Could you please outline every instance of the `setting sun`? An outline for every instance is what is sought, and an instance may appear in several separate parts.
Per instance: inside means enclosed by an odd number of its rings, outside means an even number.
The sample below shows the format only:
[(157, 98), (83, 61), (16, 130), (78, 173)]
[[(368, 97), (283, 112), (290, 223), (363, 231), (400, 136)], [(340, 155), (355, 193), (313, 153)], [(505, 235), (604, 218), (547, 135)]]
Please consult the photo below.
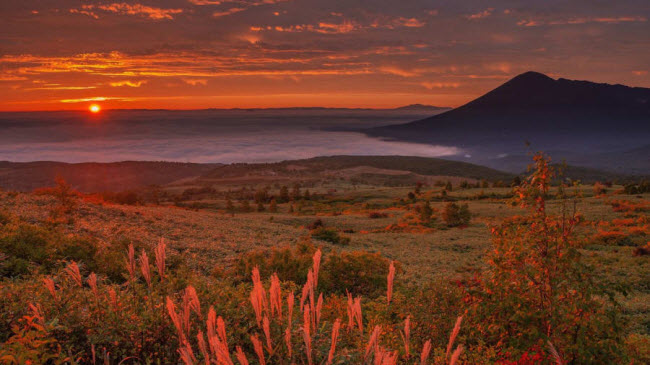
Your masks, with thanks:
[(101, 109), (99, 105), (95, 104), (94, 104), (90, 106), (89, 109), (92, 113), (96, 113), (100, 112)]

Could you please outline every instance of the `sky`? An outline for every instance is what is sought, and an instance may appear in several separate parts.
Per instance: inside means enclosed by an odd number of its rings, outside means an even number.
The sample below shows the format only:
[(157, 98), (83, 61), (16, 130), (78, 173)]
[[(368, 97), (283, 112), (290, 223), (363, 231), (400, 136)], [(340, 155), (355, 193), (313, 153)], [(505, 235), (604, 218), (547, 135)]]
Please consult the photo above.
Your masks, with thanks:
[(113, 0), (4, 0), (0, 2), (0, 111), (86, 109), (94, 102), (106, 108), (152, 108), (175, 109), (279, 107), (308, 106), (390, 108), (415, 103), (455, 107), (468, 102), (522, 72), (533, 70), (553, 76), (650, 88), (650, 0), (574, 0), (517, 1), (405, 0), (139, 0), (118, 2)]

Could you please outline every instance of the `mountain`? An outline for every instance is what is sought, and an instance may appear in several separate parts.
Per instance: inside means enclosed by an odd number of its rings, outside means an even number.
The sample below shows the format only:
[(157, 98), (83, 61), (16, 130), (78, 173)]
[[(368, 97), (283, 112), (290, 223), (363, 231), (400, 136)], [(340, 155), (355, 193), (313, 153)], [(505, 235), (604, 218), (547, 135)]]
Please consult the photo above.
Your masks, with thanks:
[(446, 107), (442, 107), (430, 105), (418, 104), (411, 104), (406, 106), (398, 107), (390, 110), (403, 111), (422, 111), (429, 110), (438, 111), (445, 110), (449, 110), (452, 108)]
[[(514, 172), (521, 171), (528, 159), (527, 141), (533, 150), (545, 150), (558, 160), (566, 160), (570, 163), (625, 173), (649, 173), (650, 163), (647, 158), (635, 161), (624, 160), (623, 155), (648, 144), (650, 137), (650, 89), (563, 79), (554, 79), (537, 72), (527, 72), (517, 76), (486, 94), (456, 109), (421, 120), (404, 124), (386, 126), (363, 131), (368, 135), (388, 139), (414, 142), (457, 146), (464, 150), (463, 154), (452, 158), (464, 160)], [(613, 156), (614, 161), (622, 162), (611, 165), (611, 157), (607, 162), (591, 158), (603, 154)], [(506, 164), (504, 157), (510, 157)], [(513, 155), (517, 157), (513, 164)]]

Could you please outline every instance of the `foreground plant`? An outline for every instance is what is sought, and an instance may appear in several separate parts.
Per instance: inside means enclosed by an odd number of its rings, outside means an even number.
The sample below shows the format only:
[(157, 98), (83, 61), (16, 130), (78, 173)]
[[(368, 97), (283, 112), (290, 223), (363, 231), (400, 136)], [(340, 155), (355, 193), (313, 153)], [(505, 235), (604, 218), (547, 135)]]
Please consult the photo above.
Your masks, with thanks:
[(560, 196), (559, 212), (551, 213), (548, 207), (551, 181), (554, 177), (554, 172), (545, 156), (540, 154), (534, 157), (535, 164), (533, 172), (515, 191), (516, 201), (520, 206), (529, 210), (528, 216), (511, 218), (492, 230), (494, 248), (488, 259), (489, 269), (470, 292), (467, 300), (472, 303), (470, 312), (476, 337), (496, 347), (504, 357), (517, 357), (532, 352), (543, 352), (550, 342), (552, 357), (564, 359), (565, 363), (610, 363), (620, 356), (620, 326), (612, 309), (617, 305), (613, 301), (613, 293), (607, 292), (594, 278), (589, 267), (582, 262), (580, 252), (581, 242), (575, 231), (580, 223), (580, 216), (577, 211), (578, 197)]
[[(250, 293), (250, 303), (255, 315), (255, 322), (251, 327), (250, 342), (236, 345), (234, 358), (243, 365), (255, 362), (262, 364), (318, 364), (349, 363), (388, 365), (407, 362), (411, 359), (410, 348), (410, 317), (404, 322), (403, 346), (391, 349), (384, 346), (381, 339), (383, 333), (394, 331), (395, 326), (375, 324), (370, 332), (364, 332), (364, 322), (360, 297), (347, 296), (347, 324), (340, 318), (324, 318), (323, 306), (328, 305), (318, 289), (319, 268), (322, 254), (318, 249), (313, 258), (313, 265), (308, 273), (306, 282), (302, 289), (299, 302), (295, 303), (293, 291), (283, 295), (278, 275), (272, 274), (268, 291), (264, 287), (257, 267), (252, 270), (253, 287)], [(205, 330), (190, 328), (190, 318), (193, 314), (201, 318), (200, 306), (194, 287), (188, 287), (183, 295), (179, 313), (172, 298), (167, 297), (167, 308), (169, 316), (176, 329), (179, 346), (178, 351), (181, 361), (188, 365), (204, 363), (230, 365), (234, 364), (226, 333), (225, 321), (210, 306), (205, 324)], [(432, 359), (437, 364), (457, 364), (463, 351), (463, 345), (454, 348), (456, 339), (459, 333), (463, 317), (459, 317), (449, 339), (445, 354)], [(395, 268), (391, 261), (388, 278), (387, 303), (392, 299)], [(420, 356), (420, 365), (429, 364), (431, 345), (430, 339), (424, 344)], [(293, 317), (296, 303), (302, 316)]]

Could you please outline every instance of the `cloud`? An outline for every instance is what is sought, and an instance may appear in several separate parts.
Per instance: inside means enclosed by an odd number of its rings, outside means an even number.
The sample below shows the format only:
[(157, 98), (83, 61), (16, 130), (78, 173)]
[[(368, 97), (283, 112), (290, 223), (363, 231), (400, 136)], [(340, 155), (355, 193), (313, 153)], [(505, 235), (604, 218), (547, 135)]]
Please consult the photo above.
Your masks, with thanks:
[[(104, 116), (106, 122), (111, 124), (110, 133), (97, 133), (96, 128), (79, 128), (79, 123), (61, 123), (61, 118), (69, 120), (70, 114), (49, 116), (45, 120), (34, 118), (28, 123), (17, 123), (17, 128), (11, 128), (4, 134), (0, 134), (0, 160), (22, 161), (51, 160), (70, 162), (94, 161), (101, 162), (131, 160), (213, 162), (268, 162), (328, 155), (403, 155), (433, 157), (465, 153), (457, 147), (387, 141), (368, 137), (360, 133), (346, 132), (330, 132), (322, 129), (332, 129), (350, 125), (349, 114), (316, 113), (307, 118), (286, 118), (286, 116), (265, 112), (204, 111), (200, 113), (190, 111), (174, 114), (185, 123), (160, 123), (157, 112), (151, 112), (136, 123), (131, 122), (132, 113), (127, 112)], [(377, 116), (384, 113), (369, 112), (358, 115), (355, 126), (372, 127), (381, 125), (386, 120)], [(267, 128), (270, 121), (276, 128)], [(74, 118), (85, 119), (78, 113)], [(401, 116), (400, 121), (409, 121)], [(243, 117), (248, 122), (242, 123)]]
[(330, 33), (328, 34), (337, 33), (348, 33), (360, 29), (360, 25), (350, 21), (346, 21), (338, 24), (334, 23), (320, 22), (317, 27), (314, 31), (322, 33)]
[(252, 7), (250, 6), (271, 5), (289, 1), (291, 0), (188, 0), (191, 4), (199, 6), (219, 5), (226, 4), (239, 4), (244, 6)]
[(207, 86), (207, 79), (183, 79), (183, 83), (184, 82), (189, 85), (194, 86), (202, 85), (203, 86)]
[(234, 7), (236, 8), (231, 8), (224, 11), (219, 11), (213, 12), (212, 16), (215, 17), (220, 17), (229, 15), (244, 11), (245, 10), (248, 8)]
[[(359, 31), (373, 29), (394, 29), (402, 27), (407, 28), (418, 28), (423, 27), (426, 23), (416, 18), (396, 17), (380, 16), (372, 16), (369, 22), (363, 22), (351, 20), (344, 20), (336, 22), (328, 21), (321, 21), (316, 24), (305, 24), (266, 26), (253, 26), (249, 29), (256, 32), (267, 31), (272, 31), (294, 33), (307, 32), (311, 32), (323, 34), (344, 34)], [(340, 18), (342, 14), (335, 13), (335, 17)]]
[(488, 17), (493, 14), (494, 8), (489, 8), (487, 9), (477, 13), (473, 14), (467, 16), (468, 19), (473, 20), (480, 19)]
[(58, 86), (54, 85), (48, 86), (46, 84), (46, 86), (34, 88), (28, 88), (24, 90), (82, 90), (95, 89), (98, 87), (94, 86)]
[(512, 69), (512, 64), (508, 62), (497, 62), (495, 63), (491, 63), (484, 66), (486, 70), (493, 71), (498, 71), (504, 73), (511, 73)]
[[(69, 9), (69, 12), (73, 14), (80, 14), (84, 15), (89, 16), (95, 19), (99, 19), (99, 16), (95, 13), (91, 11), (87, 10), (77, 9)], [(86, 7), (89, 5), (84, 5), (82, 7)]]
[(460, 87), (460, 83), (437, 82), (422, 82), (418, 85), (420, 85), (430, 90), (434, 89), (451, 88), (456, 88)]
[(394, 66), (382, 66), (378, 68), (378, 70), (384, 73), (396, 75), (404, 77), (412, 77), (417, 76), (420, 74), (416, 72), (411, 70), (407, 70)]
[(206, 5), (219, 5), (223, 3), (222, 1), (216, 0), (187, 0), (191, 3), (195, 5), (201, 6)]
[(173, 19), (173, 15), (179, 14), (184, 11), (181, 9), (166, 9), (147, 6), (140, 4), (113, 3), (106, 5), (83, 4), (80, 9), (70, 9), (69, 12), (87, 15), (99, 20), (98, 11), (123, 15), (132, 15), (139, 16), (155, 20), (169, 20)]
[(575, 25), (591, 23), (595, 23), (616, 24), (630, 22), (646, 22), (648, 18), (640, 16), (620, 16), (616, 17), (578, 17), (555, 20), (533, 19), (527, 19), (519, 21), (516, 25), (528, 27), (534, 27), (546, 25)]
[(415, 18), (406, 18), (400, 17), (398, 21), (404, 26), (407, 27), (421, 27), (427, 24)]
[(132, 87), (136, 88), (141, 86), (147, 82), (146, 80), (137, 81), (123, 80), (125, 81), (121, 81), (111, 82), (109, 83), (111, 87), (123, 87), (125, 86)]
[(90, 97), (86, 98), (66, 99), (59, 100), (59, 102), (64, 103), (76, 103), (95, 102), (102, 101), (115, 100), (119, 100), (124, 101), (128, 100), (127, 98), (117, 97)]

